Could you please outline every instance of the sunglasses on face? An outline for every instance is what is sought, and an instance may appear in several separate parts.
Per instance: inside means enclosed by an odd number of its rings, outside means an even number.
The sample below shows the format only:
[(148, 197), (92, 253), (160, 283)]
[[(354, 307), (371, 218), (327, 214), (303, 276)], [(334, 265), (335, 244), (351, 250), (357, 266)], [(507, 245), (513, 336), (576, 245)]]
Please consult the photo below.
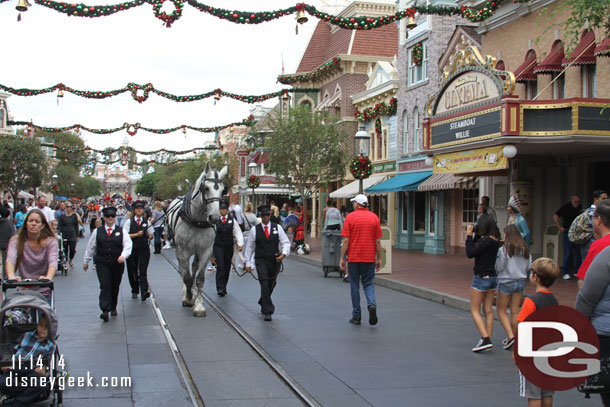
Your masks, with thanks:
[(117, 216), (113, 214), (114, 215), (104, 215), (104, 217), (114, 218)]

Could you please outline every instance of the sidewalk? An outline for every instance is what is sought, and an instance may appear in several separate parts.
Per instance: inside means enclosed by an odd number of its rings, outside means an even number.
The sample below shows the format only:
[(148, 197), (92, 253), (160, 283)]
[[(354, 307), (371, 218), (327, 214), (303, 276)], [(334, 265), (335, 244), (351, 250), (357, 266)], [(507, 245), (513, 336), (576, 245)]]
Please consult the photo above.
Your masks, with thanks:
[[(472, 279), (474, 260), (467, 258), (465, 254), (445, 254), (439, 255), (427, 254), (422, 251), (399, 249), (392, 247), (392, 274), (376, 275), (375, 284), (398, 290), (413, 295), (469, 311), (469, 298)], [(559, 279), (552, 285), (552, 290), (561, 304), (569, 306), (574, 305), (578, 291), (577, 279), (567, 280)], [(290, 255), (293, 259), (322, 267), (322, 255), (321, 238), (313, 238), (309, 237), (308, 240), (311, 251), (309, 255)], [(526, 295), (535, 292), (533, 285), (528, 284), (526, 288)], [(335, 272), (328, 276), (339, 276)]]

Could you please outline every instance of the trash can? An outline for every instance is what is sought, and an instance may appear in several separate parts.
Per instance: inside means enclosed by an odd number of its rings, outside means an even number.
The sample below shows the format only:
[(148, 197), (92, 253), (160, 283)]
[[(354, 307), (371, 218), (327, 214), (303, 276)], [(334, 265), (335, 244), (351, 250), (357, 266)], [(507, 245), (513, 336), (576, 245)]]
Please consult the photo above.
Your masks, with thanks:
[(381, 261), (381, 266), (380, 270), (376, 270), (376, 274), (392, 274), (392, 254), (391, 229), (387, 227), (381, 227), (382, 231), (382, 236), (380, 240), (381, 246), (383, 251)]
[(549, 258), (553, 260), (556, 264), (559, 264), (559, 246), (560, 230), (555, 224), (551, 224), (546, 226), (544, 233), (543, 240), (543, 248), (544, 256)]
[(342, 239), (340, 230), (322, 230), (322, 264), (324, 277), (327, 277), (329, 272), (338, 272), (342, 278), (344, 275), (344, 271), (339, 269)]

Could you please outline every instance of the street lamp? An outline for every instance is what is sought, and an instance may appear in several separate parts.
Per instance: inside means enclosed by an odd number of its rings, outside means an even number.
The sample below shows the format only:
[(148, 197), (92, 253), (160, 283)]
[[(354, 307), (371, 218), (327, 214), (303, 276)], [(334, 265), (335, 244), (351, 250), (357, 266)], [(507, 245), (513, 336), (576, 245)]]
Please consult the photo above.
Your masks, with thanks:
[[(251, 175), (256, 175), (257, 164), (253, 162), (250, 162), (248, 165), (249, 170)], [(256, 207), (255, 202), (254, 186), (253, 188), (252, 186), (252, 196), (251, 200), (254, 207)]]
[[(360, 126), (359, 131), (355, 134), (354, 138), (358, 148), (359, 155), (362, 156), (367, 157), (369, 153), (369, 147), (370, 137), (364, 126)], [(363, 194), (363, 178), (359, 178), (359, 194)]]

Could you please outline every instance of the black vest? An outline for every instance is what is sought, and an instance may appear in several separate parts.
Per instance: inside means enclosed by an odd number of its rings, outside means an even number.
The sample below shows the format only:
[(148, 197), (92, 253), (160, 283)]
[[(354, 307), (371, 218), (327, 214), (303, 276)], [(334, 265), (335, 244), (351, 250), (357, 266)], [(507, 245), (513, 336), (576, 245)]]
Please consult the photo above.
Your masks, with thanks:
[(278, 225), (270, 221), (268, 225), (269, 233), (269, 238), (267, 240), (262, 223), (256, 226), (255, 256), (255, 259), (275, 260), (276, 255), (279, 251), (279, 238)]
[(235, 219), (229, 214), (227, 214), (226, 219), (226, 223), (222, 223), (222, 215), (216, 224), (216, 233), (214, 245), (233, 246), (233, 231)]
[(148, 241), (147, 230), (149, 226), (149, 222), (145, 217), (141, 218), (141, 223), (139, 227), (135, 217), (130, 219), (130, 225), (129, 234), (134, 234), (140, 231), (144, 231), (144, 235), (133, 238), (132, 236), (133, 248), (131, 249), (142, 248), (148, 248)]
[(96, 245), (96, 253), (94, 256), (94, 263), (115, 263), (122, 252), (123, 248), (123, 233), (122, 229), (115, 226), (111, 236), (108, 236), (106, 226), (97, 228)]
[(558, 301), (552, 293), (536, 292), (527, 296), (533, 301), (535, 305), (537, 310), (544, 307), (551, 306), (559, 305)]

